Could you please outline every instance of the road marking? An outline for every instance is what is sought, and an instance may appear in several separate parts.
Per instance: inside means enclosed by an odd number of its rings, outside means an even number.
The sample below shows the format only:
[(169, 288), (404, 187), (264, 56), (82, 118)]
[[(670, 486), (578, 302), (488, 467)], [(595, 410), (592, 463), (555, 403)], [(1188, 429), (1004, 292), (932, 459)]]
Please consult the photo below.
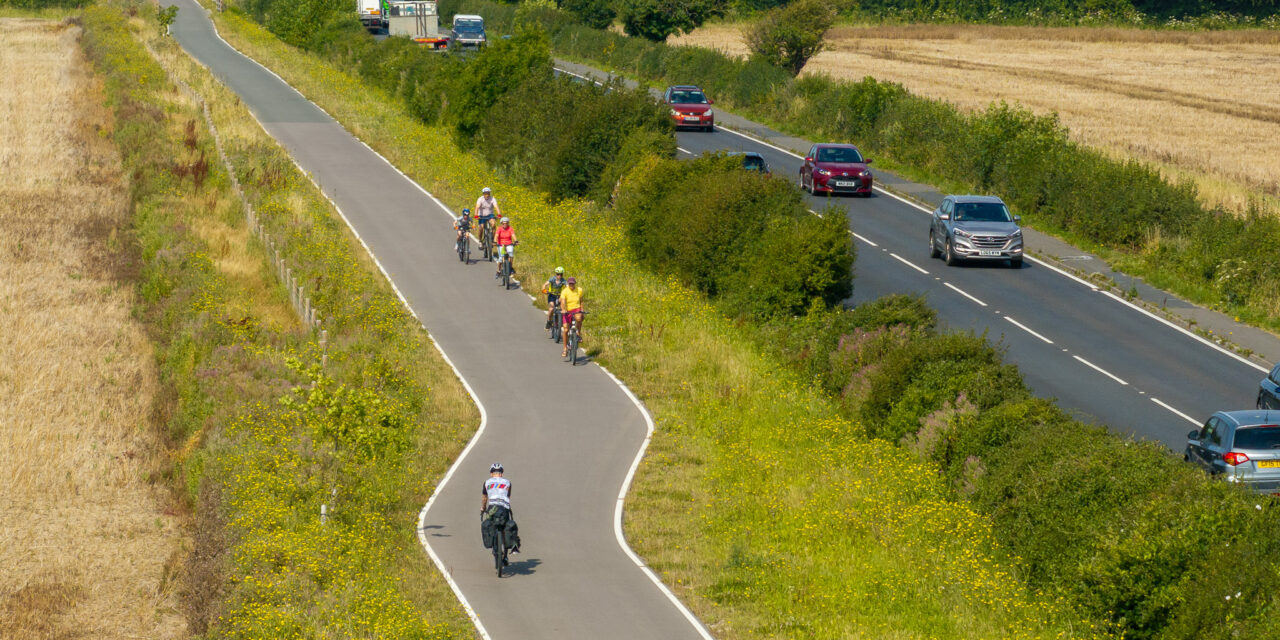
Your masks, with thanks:
[(661, 580), (656, 574), (631, 548), (626, 540), (623, 528), (623, 520), (625, 499), (639, 465), (643, 458), (655, 430), (655, 424), (648, 410), (634, 393), (610, 371), (601, 365), (596, 365), (605, 372), (634, 404), (643, 416), (647, 430), (645, 438), (626, 475), (617, 497), (614, 515), (614, 533), (619, 546), (635, 565), (641, 569), (705, 640), (714, 640), (710, 633), (698, 619)]
[(1104, 294), (1129, 307), (1209, 346), (1227, 355), (1264, 373), (1270, 372), (1267, 367), (1260, 365), (1193, 332), (1147, 310), (1109, 291), (1103, 291)]
[(681, 147), (677, 146), (677, 151), (682, 152), (691, 156), (696, 155), (691, 152)]
[(872, 247), (879, 247), (876, 243), (867, 238), (860, 235), (855, 232), (851, 232), (854, 237), (864, 242)]
[(987, 304), (974, 296), (951, 284), (944, 281), (943, 285), (953, 290), (983, 307), (989, 306)]
[(1072, 357), (1082, 363), (1111, 378), (1122, 385), (1128, 385), (1127, 382), (1102, 368), (1077, 355), (1073, 355)]
[(922, 268), (899, 256), (895, 253), (890, 252), (889, 255), (897, 260), (923, 274), (928, 274), (929, 272)]
[(1178, 410), (1162, 401), (1154, 397), (1149, 398), (1155, 403), (1162, 407), (1194, 424), (1192, 425), (1201, 426), (1200, 422), (1183, 412)]
[(716, 125), (715, 129), (727, 132), (753, 141), (764, 145), (773, 149), (791, 156), (797, 159), (803, 159), (803, 156), (797, 154), (791, 151), (772, 144), (761, 139), (744, 133), (739, 132), (733, 129), (723, 127), (722, 125)]
[(1011, 323), (1037, 338), (1048, 344), (1054, 344), (1053, 341), (1015, 320), (1007, 315), (1003, 318)]

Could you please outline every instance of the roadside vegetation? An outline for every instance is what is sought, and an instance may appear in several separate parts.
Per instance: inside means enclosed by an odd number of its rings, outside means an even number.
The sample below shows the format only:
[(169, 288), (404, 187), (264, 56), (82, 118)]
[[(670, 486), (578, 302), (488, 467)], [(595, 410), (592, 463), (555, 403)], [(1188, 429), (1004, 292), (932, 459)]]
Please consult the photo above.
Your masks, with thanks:
[(0, 256), (0, 426), (0, 595), (0, 638), (185, 638), (175, 575), (181, 565), (185, 543), (178, 511), (160, 476), (164, 457), (152, 408), (161, 387), (144, 326), (133, 315), (137, 258), (129, 227), (129, 198), (118, 152), (104, 135), (112, 127), (101, 86), (77, 45), (80, 28), (71, 22), (0, 18), (0, 90), (5, 106), (0, 124)]
[[(147, 323), (155, 348), (161, 385), (155, 411), (168, 454), (164, 476), (171, 479), (177, 499), (191, 511), (192, 546), (175, 578), (191, 633), (213, 637), (473, 637), (474, 629), (415, 539), (416, 512), (477, 425), (478, 415), (461, 385), (317, 190), (253, 121), (242, 104), (157, 30), (154, 10), (146, 3), (114, 0), (84, 11), (84, 49), (103, 77), (116, 124), (107, 134), (120, 150), (134, 214), (132, 224), (140, 254), (138, 315)], [(320, 311), (327, 342), (297, 319), (263, 246), (246, 227), (244, 212), (209, 135), (199, 105), (169, 81), (170, 73), (204, 95), (240, 183), (267, 231)]]

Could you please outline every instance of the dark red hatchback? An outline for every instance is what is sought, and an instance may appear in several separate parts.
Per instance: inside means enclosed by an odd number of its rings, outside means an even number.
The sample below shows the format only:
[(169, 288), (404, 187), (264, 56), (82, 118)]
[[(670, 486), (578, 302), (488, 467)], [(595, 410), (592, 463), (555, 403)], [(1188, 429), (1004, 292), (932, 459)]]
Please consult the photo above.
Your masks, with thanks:
[(871, 195), (873, 190), (873, 176), (867, 165), (872, 161), (864, 158), (855, 146), (848, 144), (821, 143), (813, 145), (806, 155), (799, 177), (801, 187), (810, 193), (847, 193)]
[(704, 93), (699, 87), (690, 85), (669, 86), (664, 94), (664, 103), (670, 108), (670, 114), (676, 127), (688, 127), (710, 131), (714, 130), (714, 113), (710, 105), (714, 102), (707, 98)]

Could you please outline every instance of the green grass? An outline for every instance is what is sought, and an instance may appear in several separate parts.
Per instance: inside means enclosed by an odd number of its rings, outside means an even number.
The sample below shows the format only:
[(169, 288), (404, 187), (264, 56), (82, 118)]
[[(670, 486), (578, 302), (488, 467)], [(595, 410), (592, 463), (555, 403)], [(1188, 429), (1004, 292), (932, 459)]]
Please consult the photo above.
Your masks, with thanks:
[(521, 268), (538, 275), (561, 263), (580, 278), (591, 299), (586, 346), (640, 395), (655, 414), (658, 430), (628, 502), (625, 528), (632, 544), (720, 637), (919, 638), (1066, 637), (1103, 635), (1073, 616), (1065, 606), (1028, 592), (1015, 575), (1016, 562), (999, 546), (987, 520), (953, 498), (933, 468), (903, 448), (866, 438), (864, 428), (842, 417), (832, 401), (759, 350), (748, 332), (722, 317), (699, 294), (640, 268), (629, 254), (622, 230), (589, 203), (572, 200), (551, 205), (540, 195), (503, 180), (477, 158), (459, 151), (445, 129), (424, 126), (406, 113), (402, 105), (335, 68), (283, 44), (259, 26), (234, 13), (215, 16), (222, 34), (234, 45), (277, 72), (448, 205), (461, 208), (483, 185), (494, 185), (522, 238)]
[[(156, 410), (165, 420), (175, 487), (193, 511), (190, 521), (193, 546), (182, 573), (191, 632), (226, 637), (473, 637), (474, 630), (441, 576), (426, 558), (415, 536), (416, 513), (478, 423), (478, 413), (454, 375), (321, 196), (254, 122), (239, 101), (159, 33), (145, 4), (119, 1), (93, 6), (84, 13), (85, 50), (102, 76), (117, 121), (111, 134), (123, 155), (136, 209), (134, 225), (142, 259), (139, 287), (161, 368), (165, 399)], [(168, 82), (166, 70), (205, 95), (247, 195), (323, 312), (329, 335), (327, 366), (321, 367), (317, 336), (297, 322), (260, 243), (253, 240), (197, 106)], [(324, 525), (318, 514), (322, 502), (336, 509)], [(163, 67), (140, 43), (151, 45)]]

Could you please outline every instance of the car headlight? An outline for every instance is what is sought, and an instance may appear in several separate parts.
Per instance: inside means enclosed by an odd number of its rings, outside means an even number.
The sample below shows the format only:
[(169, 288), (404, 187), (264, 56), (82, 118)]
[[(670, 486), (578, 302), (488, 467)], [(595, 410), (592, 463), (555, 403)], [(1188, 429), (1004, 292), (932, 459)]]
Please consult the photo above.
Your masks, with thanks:
[(956, 228), (958, 229), (954, 229), (954, 234), (958, 236), (968, 238), (972, 237), (972, 234), (962, 229)]
[(680, 112), (674, 109), (670, 109), (670, 114), (673, 116), (678, 117), (681, 115)]
[(831, 172), (828, 170), (820, 168), (819, 167), (816, 171), (817, 174), (825, 176), (830, 176)]
[(1021, 237), (1022, 235), (1022, 230), (1020, 229), (1016, 229), (1011, 235), (1010, 233), (1010, 237)]
[(868, 170), (864, 169), (858, 175), (859, 177), (870, 178), (872, 177), (872, 173)]
[(704, 114), (705, 117), (711, 117), (715, 114), (714, 113), (712, 109), (708, 109)]

